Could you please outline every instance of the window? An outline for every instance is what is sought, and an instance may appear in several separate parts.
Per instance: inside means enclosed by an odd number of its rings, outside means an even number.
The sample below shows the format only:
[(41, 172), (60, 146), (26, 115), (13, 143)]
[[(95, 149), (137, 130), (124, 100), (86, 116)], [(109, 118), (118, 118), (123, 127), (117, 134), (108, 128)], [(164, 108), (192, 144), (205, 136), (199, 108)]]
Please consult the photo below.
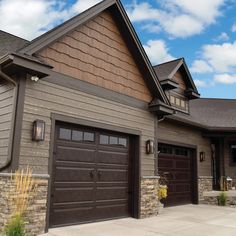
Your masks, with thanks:
[(61, 139), (70, 140), (71, 138), (71, 129), (60, 128), (60, 132), (59, 137)]
[(84, 132), (84, 136), (83, 140), (86, 141), (93, 142), (94, 140), (94, 133), (88, 132)]
[(115, 145), (120, 146), (127, 147), (127, 139), (123, 137), (119, 137), (106, 135), (100, 135), (100, 139), (99, 143), (103, 145), (113, 145), (113, 146)]
[(72, 135), (72, 140), (75, 141), (82, 141), (83, 139), (83, 132), (81, 131), (73, 130)]
[(92, 132), (84, 132), (80, 130), (77, 130), (73, 129), (73, 130), (66, 128), (60, 128), (59, 135), (59, 139), (68, 140), (70, 140), (78, 142), (94, 142), (95, 140), (95, 134)]
[(230, 146), (230, 151), (231, 163), (236, 164), (236, 143), (232, 144)]

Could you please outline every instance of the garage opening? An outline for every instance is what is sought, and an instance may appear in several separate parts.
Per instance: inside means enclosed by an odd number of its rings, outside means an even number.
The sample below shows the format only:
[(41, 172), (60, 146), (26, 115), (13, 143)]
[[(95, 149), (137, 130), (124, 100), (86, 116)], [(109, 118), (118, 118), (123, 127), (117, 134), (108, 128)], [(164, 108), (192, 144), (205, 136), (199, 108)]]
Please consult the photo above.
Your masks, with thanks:
[(57, 123), (56, 128), (54, 148), (54, 154), (52, 172), (50, 206), (49, 227), (55, 227), (90, 222), (133, 216), (134, 212), (134, 183), (133, 179), (134, 175), (132, 146), (133, 142), (132, 136), (125, 134), (63, 123)]
[(195, 189), (197, 188), (195, 178), (196, 180), (195, 171), (195, 159), (194, 161), (195, 150), (187, 147), (169, 145), (167, 144), (159, 143), (158, 146), (159, 153), (158, 156), (158, 171), (161, 175), (165, 175), (167, 179), (168, 193), (168, 197), (163, 201), (166, 206), (173, 206), (186, 204), (197, 203), (196, 194), (197, 190)]

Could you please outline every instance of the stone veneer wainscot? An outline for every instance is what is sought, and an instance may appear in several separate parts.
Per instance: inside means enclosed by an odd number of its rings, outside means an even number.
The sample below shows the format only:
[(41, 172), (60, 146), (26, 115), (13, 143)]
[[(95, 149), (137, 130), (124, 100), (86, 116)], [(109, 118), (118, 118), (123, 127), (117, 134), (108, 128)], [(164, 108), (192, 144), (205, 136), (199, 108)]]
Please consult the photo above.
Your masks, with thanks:
[[(40, 234), (44, 233), (46, 221), (47, 201), (48, 182), (49, 176), (47, 175), (33, 175), (33, 176), (37, 182), (37, 189), (35, 195), (30, 204), (26, 213), (25, 219), (26, 223), (26, 229), (27, 235), (31, 236)], [(1, 198), (0, 205), (0, 236), (3, 232), (4, 226), (11, 216), (12, 212), (12, 207), (9, 201), (9, 193), (12, 194), (14, 193), (11, 177), (11, 174), (7, 173), (0, 173), (0, 200)]]

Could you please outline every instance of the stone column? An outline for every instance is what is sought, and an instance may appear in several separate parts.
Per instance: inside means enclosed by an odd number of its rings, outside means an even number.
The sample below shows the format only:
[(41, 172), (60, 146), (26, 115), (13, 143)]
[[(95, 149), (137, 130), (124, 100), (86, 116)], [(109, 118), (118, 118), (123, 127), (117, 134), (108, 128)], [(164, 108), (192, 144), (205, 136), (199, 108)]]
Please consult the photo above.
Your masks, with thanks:
[(140, 216), (141, 218), (145, 218), (153, 216), (156, 216), (158, 213), (158, 193), (159, 181), (159, 177), (157, 176), (143, 176), (141, 180), (141, 209)]

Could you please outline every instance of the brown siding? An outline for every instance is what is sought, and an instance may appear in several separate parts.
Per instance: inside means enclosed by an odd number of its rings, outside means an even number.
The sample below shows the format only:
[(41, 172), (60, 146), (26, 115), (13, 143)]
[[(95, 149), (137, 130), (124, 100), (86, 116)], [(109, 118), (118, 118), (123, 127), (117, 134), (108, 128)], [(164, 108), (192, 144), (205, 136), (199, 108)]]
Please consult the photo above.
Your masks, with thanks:
[(121, 35), (117, 26), (109, 12), (102, 12), (99, 16), (65, 36), (58, 41), (39, 53), (39, 57), (43, 58), (48, 63), (53, 66), (55, 71), (109, 89), (147, 102), (151, 102), (151, 96), (144, 82), (143, 77), (138, 68), (128, 48)]
[[(146, 155), (145, 150), (145, 141), (149, 139), (154, 139), (154, 115), (147, 111), (104, 99), (78, 91), (43, 81), (36, 83), (28, 80), (26, 86), (26, 92), (24, 109), (22, 135), (21, 143), (20, 160), (19, 162), (21, 167), (29, 164), (33, 166), (35, 173), (48, 173), (49, 153), (49, 145), (51, 134), (51, 113), (55, 113), (96, 122), (113, 125), (120, 127), (133, 129), (141, 131), (141, 155), (142, 175), (154, 175), (154, 155)], [(46, 134), (44, 142), (32, 142), (31, 138), (32, 122), (36, 119), (43, 119), (46, 123)]]
[[(159, 123), (158, 132), (158, 138), (164, 140), (190, 145), (196, 145), (197, 147), (198, 169), (198, 176), (210, 176), (212, 175), (211, 170), (211, 157), (210, 140), (202, 137), (201, 131), (195, 130), (191, 128), (186, 127), (179, 124), (175, 124), (171, 122), (165, 121)], [(204, 151), (206, 156), (206, 161), (202, 162), (199, 161), (199, 152), (202, 152), (200, 151)]]
[(10, 84), (8, 84), (0, 80), (0, 166), (3, 162), (4, 164), (9, 154), (10, 156), (10, 150), (9, 145), (11, 140), (10, 140), (12, 124), (13, 113), (14, 95), (14, 86)]

